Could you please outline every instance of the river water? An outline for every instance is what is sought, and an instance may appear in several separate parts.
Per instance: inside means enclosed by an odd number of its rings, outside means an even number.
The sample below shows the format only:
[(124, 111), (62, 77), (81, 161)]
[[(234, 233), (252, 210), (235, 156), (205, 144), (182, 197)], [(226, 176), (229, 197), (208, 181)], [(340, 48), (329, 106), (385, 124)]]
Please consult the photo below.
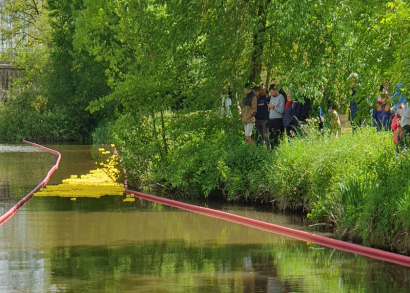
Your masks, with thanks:
[[(0, 228), (0, 292), (334, 292), (410, 292), (410, 269), (396, 265), (317, 246), (231, 223), (143, 201), (123, 202), (125, 196), (106, 196), (99, 198), (79, 198), (75, 201), (58, 197), (34, 197)], [(0, 214), (2, 214), (38, 184), (55, 162), (56, 157), (31, 146), (2, 143), (0, 147)], [(62, 153), (62, 160), (59, 168), (48, 184), (58, 184), (71, 175), (84, 175), (96, 168), (90, 153), (90, 146), (68, 145), (46, 145)], [(207, 202), (208, 207), (213, 207), (249, 217), (299, 229), (308, 229), (302, 217), (285, 215), (238, 206), (221, 206)]]

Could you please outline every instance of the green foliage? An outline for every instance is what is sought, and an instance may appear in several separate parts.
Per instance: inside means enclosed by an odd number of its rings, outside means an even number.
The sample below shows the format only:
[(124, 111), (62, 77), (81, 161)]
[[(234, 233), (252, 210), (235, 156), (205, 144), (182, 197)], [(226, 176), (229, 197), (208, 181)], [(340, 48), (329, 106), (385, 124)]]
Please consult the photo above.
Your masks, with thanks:
[(404, 154), (400, 157), (381, 157), (378, 163), (375, 167), (375, 173), (378, 175), (373, 178), (372, 183), (366, 191), (367, 195), (365, 204), (363, 204), (363, 211), (362, 216), (357, 222), (358, 233), (362, 234), (366, 244), (371, 244), (388, 249), (393, 248), (402, 252), (408, 251), (407, 237), (403, 237), (408, 231), (410, 222), (409, 218), (408, 209), (410, 203), (409, 198), (409, 184), (410, 162), (408, 154)]
[[(253, 191), (259, 182), (257, 182), (258, 178), (263, 178), (264, 161), (269, 154), (265, 149), (251, 148), (243, 142), (243, 137), (238, 129), (243, 125), (232, 117), (221, 119), (214, 114), (203, 115), (199, 114), (195, 117), (191, 117), (191, 123), (202, 124), (202, 131), (192, 130), (188, 132), (187, 141), (179, 140), (170, 153), (169, 167), (161, 174), (167, 182), (171, 183), (173, 188), (178, 188), (185, 193), (195, 194), (198, 192), (207, 196), (213, 191), (221, 190), (229, 200), (237, 198), (246, 198), (256, 199)], [(232, 133), (232, 129), (237, 130), (236, 134)]]
[[(105, 63), (94, 63), (94, 58), (85, 52), (81, 53), (73, 49), (72, 41), (75, 30), (74, 21), (83, 1), (64, 1), (60, 2), (48, 1), (48, 5), (44, 7), (39, 4), (38, 10), (24, 2), (10, 1), (7, 11), (14, 22), (15, 28), (26, 29), (28, 19), (24, 19), (26, 27), (16, 22), (17, 7), (22, 6), (29, 10), (27, 13), (35, 11), (35, 17), (31, 17), (38, 25), (42, 25), (41, 38), (34, 37), (30, 39), (29, 51), (26, 47), (27, 43), (22, 41), (20, 46), (13, 47), (11, 56), (16, 67), (22, 69), (22, 77), (13, 83), (13, 90), (8, 93), (10, 102), (3, 105), (0, 119), (5, 121), (0, 127), (1, 136), (5, 138), (19, 138), (67, 140), (90, 141), (92, 131), (100, 124), (105, 124), (113, 118), (119, 106), (109, 102), (103, 111), (92, 114), (86, 109), (90, 102), (110, 93), (105, 74)], [(31, 29), (36, 33), (40, 32), (37, 26), (29, 29), (24, 32), (29, 34)], [(29, 18), (30, 14), (24, 14)]]
[[(5, 11), (14, 23), (14, 32), (9, 32), (9, 27), (3, 27), (3, 36), (12, 36), (19, 29), (30, 27), (36, 34), (28, 43), (36, 45), (35, 50), (41, 47), (48, 63), (41, 62), (36, 72), (45, 78), (34, 82), (34, 86), (42, 90), (41, 95), (48, 98), (50, 112), (62, 114), (67, 123), (77, 126), (73, 129), (84, 141), (101, 121), (115, 120), (113, 113), (124, 110), (134, 116), (139, 112), (158, 113), (179, 105), (191, 112), (216, 109), (222, 89), (231, 89), (233, 93), (239, 93), (245, 81), (259, 81), (266, 76), (265, 83), (280, 77), (281, 85), (294, 92), (298, 100), (305, 96), (317, 100), (323, 99), (322, 85), (331, 100), (338, 100), (343, 107), (350, 98), (350, 87), (347, 77), (354, 71), (358, 72), (362, 86), (356, 97), (364, 113), (368, 110), (364, 105), (370, 103), (381, 82), (394, 76), (393, 81), (402, 81), (406, 93), (407, 80), (399, 68), (405, 68), (408, 29), (405, 21), (409, 7), (404, 1), (368, 1), (365, 6), (358, 0), (328, 0), (319, 2), (305, 1), (262, 0), (244, 1), (235, 0), (198, 2), (183, 1), (144, 0), (139, 2), (78, 0), (74, 1), (48, 1), (47, 6), (40, 5), (38, 10), (23, 1), (8, 0)], [(25, 17), (19, 20), (17, 12), (22, 10), (36, 21), (33, 28)], [(22, 66), (33, 57), (22, 54), (19, 58)], [(32, 76), (30, 66), (25, 71)]]
[[(250, 148), (244, 143), (242, 126), (236, 114), (222, 119), (215, 112), (198, 112), (189, 115), (175, 114), (168, 113), (165, 118), (164, 129), (161, 123), (159, 114), (154, 117), (136, 116), (136, 118), (129, 115), (121, 117), (114, 128), (112, 138), (119, 149), (127, 170), (132, 170), (131, 181), (137, 184), (143, 183), (145, 187), (163, 183), (166, 191), (173, 190), (182, 195), (186, 194), (206, 197), (214, 191), (222, 191), (228, 199), (245, 198), (256, 199), (256, 195), (253, 191), (263, 183), (263, 165), (270, 153), (266, 149)], [(164, 146), (164, 132), (167, 143), (167, 150)]]
[(27, 91), (20, 93), (17, 97), (10, 95), (6, 105), (0, 105), (0, 137), (15, 139), (34, 139), (59, 139), (58, 133), (60, 129), (56, 127), (58, 122), (61, 117), (56, 117), (50, 113), (47, 113), (47, 100), (41, 96), (36, 96), (32, 91)]
[(157, 123), (155, 115), (149, 116), (145, 116), (142, 114), (134, 116), (130, 114), (120, 115), (111, 129), (110, 137), (115, 144), (121, 155), (123, 163), (127, 170), (129, 183), (135, 187), (140, 186), (141, 183), (149, 180), (154, 163), (159, 161), (164, 155), (164, 147), (162, 144), (161, 129), (157, 129)]
[(275, 199), (278, 205), (285, 209), (303, 209), (309, 212), (309, 218), (316, 222), (323, 221), (330, 222), (335, 228), (336, 236), (362, 239), (365, 244), (390, 249), (394, 249), (404, 252), (408, 250), (407, 238), (402, 236), (408, 231), (410, 222), (408, 213), (409, 201), (409, 173), (410, 161), (407, 154), (396, 157), (389, 133), (375, 133), (374, 129), (365, 128), (352, 134), (345, 134), (336, 139), (326, 136), (310, 136), (305, 139), (295, 139), (289, 145), (283, 144), (277, 150), (275, 160), (276, 164), (268, 176), (274, 180), (269, 181), (270, 199)]
[(171, 184), (173, 188), (178, 188), (181, 192), (208, 196), (211, 191), (218, 189), (226, 177), (227, 167), (225, 164), (226, 151), (224, 145), (228, 139), (237, 140), (236, 134), (232, 137), (224, 130), (232, 125), (232, 121), (227, 119), (230, 123), (225, 128), (219, 117), (212, 113), (197, 112), (188, 116), (180, 115), (173, 119), (170, 132), (170, 136), (172, 141), (170, 150), (166, 161), (167, 165), (160, 174), (160, 178), (166, 182)]
[(267, 192), (266, 187), (269, 180), (267, 176), (267, 170), (269, 170), (269, 160), (271, 157), (271, 153), (264, 146), (255, 148), (243, 143), (232, 145), (227, 149), (228, 152), (226, 160), (226, 164), (229, 168), (228, 174), (225, 187), (229, 196), (227, 200), (234, 200), (243, 199), (246, 201), (263, 201)]

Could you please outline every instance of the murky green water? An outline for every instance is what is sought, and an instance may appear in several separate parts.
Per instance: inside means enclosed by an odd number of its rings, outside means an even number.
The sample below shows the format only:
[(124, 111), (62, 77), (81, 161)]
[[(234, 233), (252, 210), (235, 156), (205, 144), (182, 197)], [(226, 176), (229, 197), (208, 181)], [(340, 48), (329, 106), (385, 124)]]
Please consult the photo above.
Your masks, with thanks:
[[(410, 269), (403, 267), (324, 248), (230, 223), (138, 200), (134, 203), (123, 203), (123, 197), (107, 196), (99, 199), (83, 198), (72, 201), (68, 198), (33, 198), (10, 220), (0, 227), (0, 292), (387, 292), (410, 292)], [(0, 144), (0, 211), (2, 212), (21, 198), (42, 180), (50, 167), (55, 163), (55, 157), (29, 146)], [(89, 154), (89, 146), (51, 146), (60, 151), (63, 157), (60, 167), (49, 183), (57, 184), (71, 175), (85, 174), (95, 166)], [(238, 207), (223, 207), (228, 210), (242, 215), (288, 226), (306, 229), (300, 217), (279, 215)]]

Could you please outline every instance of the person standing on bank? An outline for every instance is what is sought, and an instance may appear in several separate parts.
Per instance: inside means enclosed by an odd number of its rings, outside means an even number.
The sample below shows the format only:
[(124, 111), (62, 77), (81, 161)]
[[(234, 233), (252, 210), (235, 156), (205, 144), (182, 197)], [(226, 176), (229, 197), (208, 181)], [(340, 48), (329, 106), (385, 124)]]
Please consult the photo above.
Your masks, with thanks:
[(222, 90), (221, 99), (222, 97), (221, 112), (221, 118), (223, 118), (231, 115), (231, 108), (232, 102), (230, 92), (228, 95), (224, 95), (224, 90)]
[(401, 137), (399, 140), (399, 145), (403, 150), (407, 150), (410, 144), (410, 107), (408, 101), (400, 106), (402, 109), (400, 113), (401, 115), (401, 122), (400, 124), (402, 128), (402, 132)]
[(401, 138), (403, 129), (402, 128), (400, 122), (401, 124), (401, 113), (403, 105), (401, 104), (400, 103), (401, 108), (398, 109), (397, 113), (393, 119), (391, 125), (391, 129), (393, 132), (393, 142), (395, 146), (396, 154), (397, 156), (399, 153), (399, 144), (398, 144)]
[(360, 84), (356, 84), (358, 80), (358, 74), (356, 73), (352, 73), (348, 78), (351, 82), (350, 81), (351, 94), (351, 98), (349, 106), (349, 114), (348, 118), (351, 123), (352, 131), (354, 132), (358, 126), (360, 127), (362, 123), (362, 121), (360, 120), (356, 120), (357, 114), (359, 111), (359, 107), (355, 97), (357, 93), (357, 91), (356, 87), (359, 86), (360, 88)]
[(259, 142), (261, 145), (264, 141), (266, 143), (268, 150), (270, 147), (269, 135), (268, 120), (269, 116), (268, 107), (269, 99), (264, 85), (262, 84), (259, 88), (259, 95), (257, 101), (257, 112), (255, 116), (255, 124), (256, 128), (260, 135)]
[(372, 117), (374, 126), (376, 126), (377, 130), (377, 131), (381, 131), (385, 130), (386, 131), (390, 130), (391, 117), (390, 116), (390, 107), (388, 102), (389, 98), (387, 91), (388, 87), (388, 83), (385, 83), (380, 86), (380, 93), (377, 98), (377, 103), (375, 109), (373, 109)]
[(286, 99), (285, 107), (283, 115), (283, 123), (284, 129), (289, 137), (295, 136), (296, 135), (294, 127), (296, 122), (295, 120), (294, 113), (295, 115), (294, 108), (294, 104), (291, 98), (291, 94), (289, 93), (288, 92)]
[(245, 96), (243, 112), (242, 121), (244, 125), (246, 142), (254, 146), (254, 142), (251, 138), (254, 122), (255, 124), (255, 115), (257, 112), (257, 97), (259, 89), (259, 87), (258, 86), (254, 86), (251, 91), (247, 92), (247, 86), (246, 84), (243, 90), (243, 91), (246, 96)]
[(280, 93), (273, 83), (269, 88), (270, 100), (268, 105), (269, 113), (269, 129), (271, 142), (271, 146), (274, 146), (278, 144), (280, 135), (282, 134), (284, 129), (283, 122), (283, 114), (285, 107), (285, 97)]

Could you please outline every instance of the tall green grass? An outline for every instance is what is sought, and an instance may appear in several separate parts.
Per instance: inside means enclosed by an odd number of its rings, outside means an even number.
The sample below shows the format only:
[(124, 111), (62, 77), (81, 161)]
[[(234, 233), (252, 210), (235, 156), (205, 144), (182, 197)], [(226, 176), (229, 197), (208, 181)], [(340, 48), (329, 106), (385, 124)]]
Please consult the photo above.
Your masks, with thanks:
[(352, 240), (361, 241), (365, 244), (406, 253), (410, 247), (408, 234), (410, 222), (410, 159), (408, 154), (404, 153), (397, 157), (392, 142), (392, 134), (387, 132), (377, 132), (372, 128), (365, 128), (360, 131), (342, 135), (337, 139), (331, 136), (311, 135), (303, 139), (295, 139), (287, 143), (283, 143), (274, 153), (269, 176), (272, 180), (268, 182), (269, 190), (269, 197), (274, 199), (282, 209), (300, 209), (308, 212), (309, 219), (314, 222), (325, 222), (330, 223), (334, 226), (336, 236)]

